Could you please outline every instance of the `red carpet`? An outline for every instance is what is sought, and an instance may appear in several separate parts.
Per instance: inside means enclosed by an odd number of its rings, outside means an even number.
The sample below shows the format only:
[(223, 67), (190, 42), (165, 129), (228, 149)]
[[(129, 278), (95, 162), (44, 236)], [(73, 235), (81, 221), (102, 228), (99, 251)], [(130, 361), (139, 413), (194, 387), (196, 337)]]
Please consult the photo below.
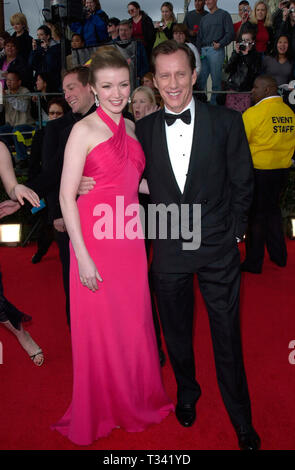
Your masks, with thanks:
[[(34, 366), (15, 338), (0, 324), (0, 338), (3, 348), (3, 363), (0, 367), (0, 401), (1, 411), (0, 434), (0, 448), (8, 450), (21, 449), (80, 449), (59, 434), (50, 430), (50, 425), (62, 416), (71, 399), (72, 378), (70, 337), (66, 323), (60, 265), (56, 246), (52, 246), (49, 252), (39, 265), (31, 265), (31, 257), (35, 250), (34, 245), (26, 248), (0, 248), (0, 259), (6, 296), (22, 310), (33, 316), (33, 321), (26, 327), (33, 337), (42, 347), (46, 356), (45, 363), (41, 368)], [(287, 268), (279, 268), (266, 260), (262, 275), (243, 274), (241, 307), (243, 344), (246, 370), (252, 402), (253, 422), (262, 439), (262, 449), (295, 450), (295, 365), (289, 364), (289, 344), (295, 337), (295, 241), (288, 241), (289, 260)], [(181, 428), (173, 414), (159, 425), (152, 426), (142, 433), (132, 434), (117, 429), (107, 438), (98, 441), (86, 449), (143, 450), (238, 449), (236, 437), (225, 410), (217, 387), (208, 319), (201, 297), (197, 290), (197, 313), (195, 337), (197, 376), (202, 388), (202, 396), (197, 406), (198, 420), (191, 429)], [(163, 369), (164, 382), (170, 396), (175, 402), (176, 386), (169, 363)]]

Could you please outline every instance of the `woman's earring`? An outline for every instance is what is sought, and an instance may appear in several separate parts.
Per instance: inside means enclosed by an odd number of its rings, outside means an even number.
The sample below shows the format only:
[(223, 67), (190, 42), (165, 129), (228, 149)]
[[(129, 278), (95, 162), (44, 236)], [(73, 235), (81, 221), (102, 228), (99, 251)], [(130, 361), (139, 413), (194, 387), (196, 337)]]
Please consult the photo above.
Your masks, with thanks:
[(98, 95), (96, 94), (94, 94), (95, 102), (96, 107), (99, 107), (99, 102)]
[(129, 96), (128, 100), (128, 104), (131, 104), (131, 97)]

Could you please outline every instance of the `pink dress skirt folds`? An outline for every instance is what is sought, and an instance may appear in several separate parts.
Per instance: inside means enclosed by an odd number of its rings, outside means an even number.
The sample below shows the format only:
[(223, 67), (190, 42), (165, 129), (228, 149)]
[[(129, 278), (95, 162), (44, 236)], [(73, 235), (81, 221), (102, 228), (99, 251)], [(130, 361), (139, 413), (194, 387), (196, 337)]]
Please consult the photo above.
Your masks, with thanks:
[(162, 421), (174, 408), (163, 387), (151, 309), (144, 238), (137, 236), (142, 229), (135, 216), (138, 211), (138, 187), (145, 163), (144, 155), (139, 143), (127, 134), (123, 117), (118, 125), (99, 107), (96, 114), (108, 125), (113, 134), (111, 138), (95, 147), (87, 156), (83, 175), (96, 179), (96, 185), (90, 193), (79, 197), (78, 203), (82, 232), (86, 246), (103, 280), (99, 285), (99, 290), (94, 293), (80, 283), (77, 261), (71, 245), (70, 287), (71, 299), (71, 329), (73, 364), (73, 389), (72, 402), (62, 419), (52, 427), (78, 445), (90, 445), (94, 440), (106, 436), (115, 428), (119, 427), (131, 432), (143, 431), (148, 425)]

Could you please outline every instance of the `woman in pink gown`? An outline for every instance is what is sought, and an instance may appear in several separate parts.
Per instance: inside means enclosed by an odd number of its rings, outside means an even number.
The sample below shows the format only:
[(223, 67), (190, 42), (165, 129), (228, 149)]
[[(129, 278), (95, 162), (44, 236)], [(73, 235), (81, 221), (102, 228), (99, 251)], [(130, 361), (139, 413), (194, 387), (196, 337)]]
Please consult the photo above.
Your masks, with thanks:
[[(104, 48), (92, 62), (90, 75), (93, 92), (97, 94), (100, 104), (96, 112), (88, 116), (74, 126), (66, 148), (60, 198), (64, 218), (71, 241), (71, 260), (70, 281), (71, 303), (71, 328), (74, 378), (72, 402), (62, 419), (52, 427), (78, 445), (88, 445), (98, 438), (106, 436), (115, 428), (121, 427), (130, 432), (142, 431), (150, 424), (159, 422), (174, 409), (163, 388), (156, 342), (151, 311), (144, 240), (138, 236), (139, 224), (132, 225), (134, 207), (138, 209), (138, 189), (145, 162), (143, 151), (134, 134), (134, 124), (123, 118), (122, 113), (130, 93), (128, 64), (114, 48)], [(76, 201), (77, 190), (82, 175), (94, 177), (96, 184), (94, 189)], [(123, 220), (127, 206), (133, 210)]]

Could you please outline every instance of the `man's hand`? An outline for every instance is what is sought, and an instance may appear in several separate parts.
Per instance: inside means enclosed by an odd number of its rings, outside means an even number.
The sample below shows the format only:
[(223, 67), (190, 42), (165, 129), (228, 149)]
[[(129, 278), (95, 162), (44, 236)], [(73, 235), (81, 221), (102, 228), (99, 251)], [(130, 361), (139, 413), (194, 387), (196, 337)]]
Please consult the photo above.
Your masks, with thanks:
[(65, 232), (67, 231), (64, 223), (64, 219), (62, 218), (58, 218), (60, 219), (55, 219), (53, 222), (54, 228), (59, 232)]
[(4, 217), (12, 214), (16, 212), (20, 209), (21, 206), (19, 202), (15, 201), (13, 201), (9, 199), (1, 203), (0, 204), (0, 219)]
[(79, 187), (78, 188), (78, 194), (81, 195), (89, 193), (94, 187), (96, 183), (96, 181), (91, 177), (82, 176)]
[(213, 42), (213, 47), (216, 51), (217, 50), (220, 48), (220, 43), (215, 42), (214, 40)]

